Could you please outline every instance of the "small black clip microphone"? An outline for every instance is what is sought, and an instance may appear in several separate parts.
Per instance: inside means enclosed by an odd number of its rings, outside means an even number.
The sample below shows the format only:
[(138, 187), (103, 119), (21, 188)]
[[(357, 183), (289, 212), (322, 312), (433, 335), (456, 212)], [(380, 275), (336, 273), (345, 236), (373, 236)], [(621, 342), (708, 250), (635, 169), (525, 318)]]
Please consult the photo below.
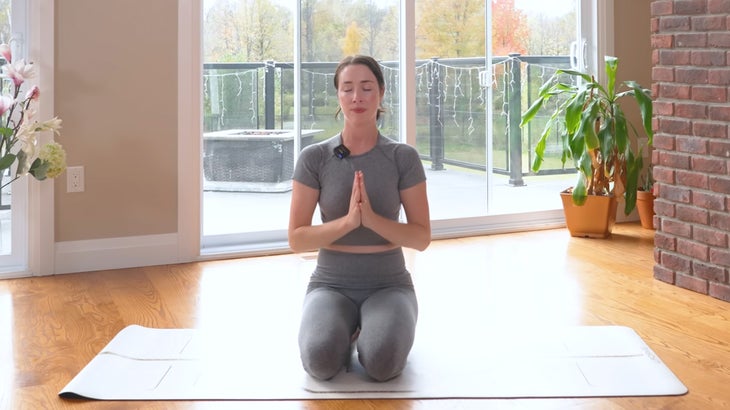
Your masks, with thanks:
[(333, 149), (334, 153), (334, 154), (337, 158), (342, 159), (343, 159), (351, 154), (348, 148), (342, 144), (341, 144)]

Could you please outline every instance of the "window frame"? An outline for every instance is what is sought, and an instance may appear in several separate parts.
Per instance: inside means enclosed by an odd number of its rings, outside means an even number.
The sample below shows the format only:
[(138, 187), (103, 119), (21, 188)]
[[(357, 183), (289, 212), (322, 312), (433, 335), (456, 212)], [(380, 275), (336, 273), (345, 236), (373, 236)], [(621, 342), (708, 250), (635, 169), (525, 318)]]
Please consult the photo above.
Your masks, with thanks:
[[(55, 273), (55, 199), (54, 183), (30, 183), (28, 177), (13, 183), (12, 211), (12, 251), (10, 255), (0, 256), (0, 278), (49, 275)], [(39, 101), (37, 112), (42, 117), (51, 117), (55, 111), (54, 107), (55, 17), (55, 2), (51, 0), (11, 0), (11, 22), (13, 29), (13, 37), (18, 39), (14, 53), (34, 62), (38, 75), (32, 80), (43, 90), (44, 98)], [(40, 145), (53, 139), (52, 133), (43, 133), (37, 137)]]
[[(10, 252), (0, 256), (0, 279), (13, 277), (28, 276), (30, 270), (28, 257), (30, 252), (29, 233), (30, 219), (29, 198), (30, 194), (27, 178), (17, 181), (12, 184), (10, 227)], [(31, 26), (30, 1), (22, 0), (12, 0), (10, 5), (11, 9), (10, 22), (12, 28), (10, 45), (12, 49), (13, 55), (23, 58), (29, 58), (29, 43), (33, 36), (29, 30)], [(35, 80), (40, 81), (41, 74)]]
[[(188, 180), (180, 189), (198, 185), (196, 193), (187, 192), (180, 205), (188, 207), (186, 212), (181, 212), (181, 235), (188, 251), (194, 248), (192, 238), (182, 235), (184, 225), (188, 225), (188, 232), (196, 235), (199, 253), (198, 259), (214, 259), (222, 257), (252, 256), (290, 251), (286, 239), (286, 230), (222, 235), (203, 238), (202, 233), (202, 187), (200, 187), (202, 170), (200, 156), (201, 149), (194, 162), (197, 166), (181, 170), (182, 180)], [(472, 218), (432, 221), (433, 239), (481, 234), (500, 233), (527, 229), (531, 227), (542, 228), (564, 224), (562, 210), (526, 214), (487, 216)], [(575, 0), (583, 9), (581, 36), (587, 40), (588, 54), (597, 70), (600, 78), (602, 67), (596, 64), (597, 56), (612, 52), (612, 39), (607, 34), (613, 20), (613, 0)], [(399, 60), (403, 75), (400, 93), (401, 101), (415, 101), (415, 95), (415, 21), (415, 2), (400, 2), (400, 25), (399, 30), (401, 43)], [(411, 104), (405, 104), (400, 113), (400, 128), (406, 142), (413, 143), (410, 139), (415, 137), (415, 107)], [(299, 35), (301, 4), (297, 4), (294, 35), (295, 53), (295, 95), (300, 95), (297, 69), (301, 69), (301, 59), (298, 54), (301, 47)], [(192, 143), (193, 135), (181, 135), (181, 145), (200, 147), (200, 133), (194, 137), (197, 143)], [(194, 104), (198, 107), (196, 118), (202, 118), (200, 98), (196, 98)], [(192, 155), (189, 151), (185, 157), (180, 157), (181, 163), (191, 164)], [(202, 78), (202, 73), (197, 77), (181, 83), (186, 87)], [(295, 127), (299, 128), (299, 107), (295, 107)], [(197, 61), (192, 66), (202, 67), (201, 55), (196, 55)], [(202, 9), (198, 8), (198, 21), (202, 21)], [(192, 49), (193, 44), (188, 44), (180, 49)], [(189, 207), (190, 203), (198, 207), (195, 212)], [(199, 184), (190, 184), (191, 178)]]

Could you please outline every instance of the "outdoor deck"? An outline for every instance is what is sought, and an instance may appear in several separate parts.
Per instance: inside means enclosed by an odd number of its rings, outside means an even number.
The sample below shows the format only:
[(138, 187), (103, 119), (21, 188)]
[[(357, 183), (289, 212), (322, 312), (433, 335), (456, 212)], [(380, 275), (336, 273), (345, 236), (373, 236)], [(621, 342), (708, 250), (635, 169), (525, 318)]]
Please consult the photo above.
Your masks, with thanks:
[[(235, 233), (279, 230), (287, 228), (291, 191), (277, 193), (231, 192), (205, 191), (203, 202), (203, 227), (204, 235), (218, 235)], [(447, 165), (445, 170), (436, 171), (426, 168), (429, 199), (432, 220), (461, 218), (487, 215), (487, 190), (485, 173)], [(489, 211), (490, 215), (561, 209), (562, 207), (558, 193), (573, 184), (574, 175), (529, 176), (525, 178), (525, 185), (517, 187), (509, 185), (507, 176), (495, 175), (491, 193), (492, 203)]]
[[(239, 192), (205, 191), (203, 198), (203, 234), (207, 236), (252, 232), (283, 230), (287, 228), (291, 192)], [(429, 202), (432, 220), (452, 219), (487, 215), (486, 173), (447, 165), (444, 170), (436, 171), (426, 168), (428, 183)], [(508, 185), (508, 176), (495, 175), (492, 190), (492, 204), (489, 215), (506, 214), (562, 208), (558, 192), (573, 184), (574, 175), (531, 176), (526, 177), (524, 186), (516, 187)], [(10, 210), (0, 210), (0, 246), (4, 254), (10, 251)], [(9, 203), (9, 195), (5, 195), (4, 203)]]
[[(287, 229), (291, 192), (239, 192), (205, 191), (203, 198), (203, 235), (215, 235), (280, 230)], [(487, 215), (487, 193), (485, 173), (447, 165), (445, 170), (435, 171), (426, 168), (432, 220), (451, 219)], [(572, 184), (574, 179), (573, 175), (534, 176), (525, 177), (525, 186), (516, 187), (508, 185), (508, 176), (495, 175), (492, 190), (492, 204), (489, 214), (493, 215), (555, 209), (561, 209), (560, 199), (557, 193)], [(0, 245), (4, 254), (10, 251), (10, 210), (0, 210)], [(8, 196), (3, 200), (9, 202)]]

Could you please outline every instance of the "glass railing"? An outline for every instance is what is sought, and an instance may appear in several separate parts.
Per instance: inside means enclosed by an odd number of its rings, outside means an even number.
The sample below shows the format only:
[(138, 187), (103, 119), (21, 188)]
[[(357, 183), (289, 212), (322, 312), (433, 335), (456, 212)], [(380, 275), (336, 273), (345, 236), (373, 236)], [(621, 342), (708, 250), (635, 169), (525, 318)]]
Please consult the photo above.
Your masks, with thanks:
[[(480, 170), (486, 169), (487, 115), (491, 115), (493, 131), (492, 148), (493, 172), (509, 176), (510, 185), (521, 185), (523, 176), (530, 175), (529, 165), (532, 161), (533, 149), (548, 115), (549, 108), (526, 128), (519, 128), (520, 116), (534, 100), (539, 86), (559, 68), (569, 68), (569, 56), (526, 56), (513, 54), (508, 56), (494, 57), (487, 68), (484, 57), (418, 60), (416, 64), (416, 97), (417, 129), (416, 146), (434, 170), (449, 164)], [(204, 133), (212, 133), (224, 130), (292, 129), (294, 122), (294, 64), (269, 61), (238, 63), (204, 63)], [(318, 131), (308, 143), (334, 135), (342, 125), (334, 119), (338, 99), (332, 81), (337, 62), (306, 63), (302, 64), (301, 83), (301, 129)], [(398, 112), (398, 63), (382, 61), (386, 81), (385, 107)], [(561, 160), (561, 149), (556, 138), (548, 144), (548, 154), (540, 174), (573, 173), (572, 169), (564, 169)], [(386, 115), (380, 125), (383, 132), (397, 134), (398, 118), (394, 115)], [(492, 87), (492, 109), (488, 111), (487, 87)]]

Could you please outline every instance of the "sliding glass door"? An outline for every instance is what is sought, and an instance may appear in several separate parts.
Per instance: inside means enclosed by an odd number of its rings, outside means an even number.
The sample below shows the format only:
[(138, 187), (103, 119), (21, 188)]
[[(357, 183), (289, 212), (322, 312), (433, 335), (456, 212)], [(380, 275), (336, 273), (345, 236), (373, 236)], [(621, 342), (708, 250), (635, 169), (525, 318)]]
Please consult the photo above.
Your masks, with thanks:
[[(558, 68), (591, 66), (595, 49), (587, 32), (592, 32), (593, 0), (418, 0), (410, 6), (396, 0), (302, 0), (298, 3), (278, 0), (204, 0), (204, 31), (203, 242), (204, 251), (224, 248), (245, 250), (285, 249), (293, 165), (301, 148), (336, 134), (342, 125), (334, 116), (338, 104), (332, 80), (336, 64), (343, 56), (356, 53), (372, 55), (379, 60), (386, 76), (385, 115), (380, 125), (382, 134), (417, 146), (426, 169), (436, 238), (442, 229), (450, 235), (465, 233), (476, 226), (505, 225), (505, 221), (526, 219), (521, 215), (546, 213), (550, 219), (560, 207), (558, 192), (572, 184), (572, 170), (563, 170), (557, 145), (551, 149), (550, 165), (539, 176), (530, 172), (531, 152), (540, 129), (519, 127), (519, 116), (531, 102), (539, 85)], [(409, 43), (415, 50), (414, 72), (401, 72), (401, 47)], [(409, 104), (415, 104), (415, 118), (405, 120), (411, 136), (404, 135), (402, 111)], [(404, 86), (415, 90), (412, 100), (400, 101)]]
[[(5, 187), (0, 190), (0, 278), (14, 276), (27, 269), (28, 242), (27, 203), (28, 192), (27, 177)], [(27, 58), (27, 32), (28, 8), (26, 0), (5, 0), (0, 2), (0, 42), (11, 46), (14, 59)], [(4, 95), (9, 95), (9, 80), (3, 79), (2, 85)], [(10, 172), (6, 170), (0, 177), (3, 184), (10, 181)]]

